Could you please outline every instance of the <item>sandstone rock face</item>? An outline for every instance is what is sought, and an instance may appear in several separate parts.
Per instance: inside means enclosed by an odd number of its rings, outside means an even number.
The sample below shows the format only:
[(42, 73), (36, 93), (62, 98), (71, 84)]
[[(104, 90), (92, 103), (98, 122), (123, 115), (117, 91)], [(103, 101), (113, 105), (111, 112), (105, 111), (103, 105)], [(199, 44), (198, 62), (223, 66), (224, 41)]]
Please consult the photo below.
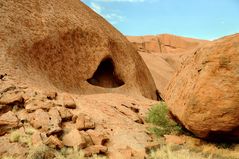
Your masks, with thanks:
[(173, 35), (165, 34), (160, 34), (162, 35), (148, 36), (129, 36), (127, 37), (129, 41), (133, 43), (134, 45), (138, 50), (138, 51), (152, 53), (179, 53), (187, 51), (191, 49), (193, 49), (202, 43), (206, 42), (203, 40), (194, 39), (190, 38), (182, 37)]
[(25, 82), (27, 81), (39, 87), (50, 89), (59, 89), (65, 91), (81, 94), (86, 94), (111, 92), (127, 93), (133, 95), (142, 95), (152, 99), (156, 99), (156, 87), (149, 71), (141, 58), (128, 40), (101, 17), (95, 13), (88, 7), (78, 0), (67, 0), (59, 1), (55, 0), (51, 1), (45, 0), (36, 1), (32, 0), (26, 2), (20, 1), (15, 2), (5, 0), (1, 2), (1, 13), (0, 28), (1, 36), (0, 53), (3, 57), (1, 62), (12, 64), (5, 67), (13, 73), (15, 78)]
[(208, 42), (208, 41), (196, 39), (189, 38), (178, 36), (166, 34), (160, 34), (162, 35), (148, 36), (129, 36), (127, 37), (130, 42), (133, 43), (148, 67), (152, 75), (157, 87), (158, 91), (163, 94), (166, 86), (173, 76), (177, 69), (179, 69), (183, 60), (190, 54), (200, 47)]
[[(231, 137), (235, 136), (239, 138), (239, 133), (238, 129), (239, 125), (239, 34), (234, 35), (217, 40), (197, 50), (192, 56), (187, 59), (171, 81), (167, 87), (165, 95), (166, 102), (168, 105), (172, 113), (181, 121), (184, 126), (198, 136), (203, 138), (207, 137), (211, 137), (216, 134)], [(224, 135), (226, 134), (234, 134), (232, 135)]]

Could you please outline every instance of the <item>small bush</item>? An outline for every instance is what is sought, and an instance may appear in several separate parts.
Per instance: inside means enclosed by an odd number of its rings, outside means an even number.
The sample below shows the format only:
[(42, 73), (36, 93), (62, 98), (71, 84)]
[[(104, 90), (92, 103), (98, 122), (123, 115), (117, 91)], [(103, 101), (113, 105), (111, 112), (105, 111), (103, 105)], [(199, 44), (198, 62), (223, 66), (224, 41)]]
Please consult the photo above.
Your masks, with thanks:
[(84, 152), (82, 150), (78, 149), (63, 147), (60, 151), (62, 156), (64, 156), (64, 158), (71, 159), (85, 159), (84, 154)]
[(179, 125), (175, 122), (169, 117), (169, 112), (165, 103), (163, 102), (160, 103), (155, 105), (153, 105), (150, 109), (147, 115), (146, 120), (149, 123), (153, 124), (153, 127), (149, 128), (151, 129), (149, 130), (158, 136), (162, 136), (168, 134), (177, 134), (182, 132), (182, 129), (180, 125)]
[(56, 151), (53, 149), (52, 149), (45, 145), (41, 145), (37, 146), (32, 146), (30, 149), (29, 153), (27, 157), (27, 159), (51, 159), (56, 158)]
[(151, 159), (211, 159), (211, 156), (209, 156), (205, 158), (199, 153), (198, 154), (196, 153), (191, 152), (189, 149), (186, 149), (182, 148), (177, 150), (173, 150), (173, 147), (170, 145), (161, 145), (163, 146), (159, 149), (151, 152), (148, 158)]
[(11, 142), (19, 142), (19, 143), (27, 145), (29, 147), (32, 145), (31, 140), (31, 135), (26, 134), (18, 130), (14, 130), (10, 133), (9, 140)]
[(21, 136), (20, 132), (16, 131), (15, 131), (11, 132), (11, 133), (9, 138), (10, 142), (19, 142), (19, 140)]

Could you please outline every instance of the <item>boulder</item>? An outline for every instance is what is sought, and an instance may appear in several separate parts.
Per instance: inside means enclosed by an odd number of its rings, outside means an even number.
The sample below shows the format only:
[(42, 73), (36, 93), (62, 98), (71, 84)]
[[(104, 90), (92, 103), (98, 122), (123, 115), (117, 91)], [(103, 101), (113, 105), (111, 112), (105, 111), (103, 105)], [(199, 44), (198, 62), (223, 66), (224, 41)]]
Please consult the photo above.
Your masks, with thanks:
[(23, 102), (23, 98), (21, 93), (17, 92), (14, 92), (10, 93), (6, 93), (2, 95), (4, 96), (1, 96), (0, 100), (0, 104), (5, 105), (9, 105), (18, 104)]
[(31, 137), (31, 141), (33, 145), (40, 145), (47, 141), (48, 138), (47, 137), (45, 133), (43, 133), (36, 131), (36, 133), (35, 131)]
[(63, 148), (64, 146), (61, 140), (60, 140), (55, 136), (52, 135), (48, 137), (48, 139), (43, 143), (45, 144), (49, 146), (49, 147), (56, 148)]
[(38, 109), (34, 112), (29, 114), (29, 115), (28, 119), (30, 123), (34, 128), (38, 129), (42, 129), (44, 131), (48, 131), (49, 127), (50, 117), (49, 119), (49, 114), (43, 110), (42, 109)]
[(51, 91), (48, 91), (44, 92), (44, 95), (46, 95), (47, 99), (51, 100), (55, 100), (57, 96), (57, 92)]
[(16, 114), (18, 118), (21, 122), (27, 121), (28, 117), (28, 113), (26, 109), (22, 109), (18, 111), (17, 110)]
[(67, 108), (63, 107), (57, 107), (58, 111), (59, 112), (62, 119), (64, 121), (72, 119), (73, 115)]
[(86, 141), (84, 137), (80, 132), (80, 131), (76, 129), (72, 129), (69, 133), (65, 134), (64, 135), (62, 140), (64, 145), (67, 146), (77, 147), (81, 148), (81, 149), (86, 147), (87, 145)]
[(49, 110), (50, 108), (55, 106), (55, 104), (51, 101), (46, 101), (38, 99), (33, 98), (33, 99), (28, 100), (25, 104), (25, 108), (28, 112), (32, 112), (38, 109)]
[(84, 131), (80, 131), (80, 132), (83, 136), (87, 144), (87, 147), (93, 145), (94, 145), (94, 143), (91, 137), (88, 133)]
[[(16, 4), (11, 1), (3, 1), (1, 4), (2, 11), (0, 24), (1, 36), (1, 43), (0, 45), (2, 58), (0, 62), (4, 61), (10, 63), (6, 66), (10, 70), (17, 72), (14, 76), (27, 82), (34, 84), (36, 86), (52, 89), (56, 88), (68, 92), (80, 94), (111, 93), (126, 93), (130, 95), (142, 95), (148, 98), (156, 99), (156, 89), (155, 84), (149, 71), (144, 62), (136, 50), (126, 38), (109, 23), (82, 2), (78, 0), (63, 1), (55, 0), (41, 0), (37, 1), (20, 1)], [(18, 69), (15, 69), (16, 65)]]
[(18, 127), (19, 123), (19, 119), (17, 117), (12, 111), (8, 111), (8, 112), (0, 116), (0, 135), (3, 135), (8, 131), (14, 128)]
[(91, 138), (94, 144), (97, 145), (103, 145), (109, 140), (108, 136), (104, 133), (95, 131), (93, 130), (88, 130), (87, 132)]
[(49, 112), (48, 111), (50, 121), (49, 122), (49, 126), (48, 130), (47, 135), (50, 135), (56, 133), (63, 131), (62, 130), (60, 126), (60, 125), (62, 121), (62, 120), (57, 108), (54, 107), (50, 109)]
[(239, 61), (239, 34), (233, 35), (219, 39), (207, 44), (195, 52), (185, 60), (182, 66), (177, 72), (174, 77), (170, 82), (164, 94), (166, 102), (172, 114), (189, 130), (199, 137), (204, 138), (210, 137), (214, 138), (218, 138), (218, 136), (231, 138), (235, 139), (239, 137)]
[(77, 118), (72, 120), (76, 120), (76, 123), (75, 124), (77, 129), (80, 130), (94, 129), (95, 128), (95, 124), (89, 116), (85, 114), (80, 114), (77, 116), (73, 118)]
[(76, 104), (74, 100), (71, 96), (67, 95), (64, 95), (63, 98), (63, 105), (67, 108), (75, 109), (76, 108)]

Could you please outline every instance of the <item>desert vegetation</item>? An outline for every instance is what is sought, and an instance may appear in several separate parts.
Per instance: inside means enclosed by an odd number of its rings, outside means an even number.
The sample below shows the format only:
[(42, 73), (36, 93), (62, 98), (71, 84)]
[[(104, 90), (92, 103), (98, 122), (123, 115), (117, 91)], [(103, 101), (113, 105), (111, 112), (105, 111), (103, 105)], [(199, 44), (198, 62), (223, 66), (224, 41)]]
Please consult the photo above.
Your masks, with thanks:
[[(214, 142), (204, 141), (200, 139), (195, 138), (195, 136), (182, 127), (177, 123), (170, 117), (169, 111), (165, 102), (160, 102), (160, 103), (153, 105), (149, 110), (147, 115), (146, 120), (150, 125), (148, 129), (151, 133), (157, 137), (157, 141), (160, 145), (160, 148), (151, 150), (148, 157), (150, 159), (192, 159), (190, 158), (197, 159), (237, 159), (239, 155), (238, 148), (238, 144), (236, 144), (220, 141)], [(174, 135), (181, 136), (186, 142), (182, 144), (168, 143), (164, 140), (164, 135)]]
[(165, 102), (161, 102), (158, 104), (154, 105), (150, 108), (148, 113), (146, 119), (147, 122), (152, 124), (149, 129), (152, 133), (156, 134), (158, 137), (162, 137), (163, 135), (172, 134), (178, 134), (182, 133), (182, 128), (180, 125), (170, 118), (169, 113), (169, 111)]

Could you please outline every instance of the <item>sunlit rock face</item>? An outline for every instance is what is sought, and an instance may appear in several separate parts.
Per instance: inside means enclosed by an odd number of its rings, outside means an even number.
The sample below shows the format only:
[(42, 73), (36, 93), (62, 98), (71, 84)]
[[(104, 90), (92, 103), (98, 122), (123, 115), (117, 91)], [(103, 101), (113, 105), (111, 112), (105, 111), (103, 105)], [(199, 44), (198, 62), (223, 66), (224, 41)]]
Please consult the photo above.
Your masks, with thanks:
[(141, 58), (125, 37), (100, 16), (78, 0), (67, 0), (59, 1), (55, 0), (49, 1), (45, 0), (33, 1), (35, 0), (23, 1), (9, 1), (5, 0), (1, 2), (1, 19), (0, 23), (1, 39), (0, 49), (2, 54), (7, 62), (10, 63), (9, 68), (14, 68), (17, 75), (25, 80), (28, 80), (36, 86), (60, 89), (60, 90), (82, 94), (102, 93), (109, 92), (125, 93), (133, 95), (142, 95), (148, 98), (156, 99), (156, 88), (153, 80), (145, 64)]

